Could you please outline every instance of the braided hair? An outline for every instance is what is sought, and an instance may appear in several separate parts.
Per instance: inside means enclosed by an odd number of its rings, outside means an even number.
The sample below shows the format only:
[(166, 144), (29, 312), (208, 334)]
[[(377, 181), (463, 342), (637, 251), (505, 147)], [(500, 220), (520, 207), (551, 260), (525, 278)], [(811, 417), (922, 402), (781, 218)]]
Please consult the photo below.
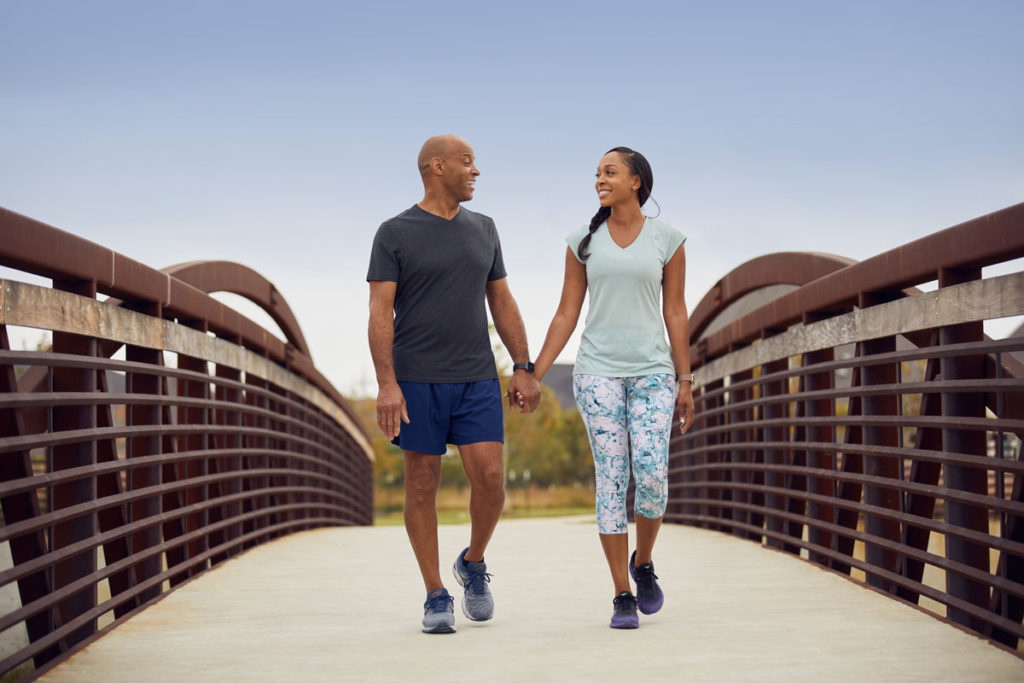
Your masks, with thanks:
[[(650, 196), (653, 185), (653, 173), (649, 163), (642, 154), (627, 147), (616, 147), (605, 153), (617, 152), (622, 156), (632, 175), (640, 177), (641, 184), (637, 194), (639, 205), (642, 207)], [(589, 256), (588, 246), (594, 233), (609, 217), (612, 211), (611, 207), (601, 206), (590, 221), (589, 231), (580, 242), (577, 249), (577, 254), (581, 261), (585, 262)]]

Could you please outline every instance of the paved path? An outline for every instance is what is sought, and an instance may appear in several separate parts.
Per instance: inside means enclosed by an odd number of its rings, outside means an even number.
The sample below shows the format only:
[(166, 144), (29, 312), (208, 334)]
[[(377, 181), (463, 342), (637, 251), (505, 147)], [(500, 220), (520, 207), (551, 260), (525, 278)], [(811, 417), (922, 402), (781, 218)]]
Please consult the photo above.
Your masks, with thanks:
[[(327, 529), (297, 534), (255, 549), (181, 588), (43, 677), (46, 682), (315, 681), (664, 681), (1024, 681), (1024, 660), (913, 609), (805, 563), (721, 534), (672, 525), (664, 527), (654, 558), (667, 598), (663, 612), (642, 618), (640, 630), (609, 630), (612, 588), (592, 522), (575, 519), (507, 521), (500, 523), (487, 558), (493, 577), (497, 616), (487, 623), (468, 622), (457, 607), (456, 635), (425, 635), (418, 632), (424, 595), (402, 527)], [(444, 526), (440, 533), (444, 570), (469, 539), (466, 526)]]

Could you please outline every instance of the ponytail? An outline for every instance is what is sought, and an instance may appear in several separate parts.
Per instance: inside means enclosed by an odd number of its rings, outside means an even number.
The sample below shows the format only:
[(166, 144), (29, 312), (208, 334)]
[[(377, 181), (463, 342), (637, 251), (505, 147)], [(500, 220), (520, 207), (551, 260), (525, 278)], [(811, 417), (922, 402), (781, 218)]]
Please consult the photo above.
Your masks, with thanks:
[(585, 262), (589, 256), (587, 249), (593, 234), (603, 222), (605, 222), (611, 214), (611, 207), (600, 207), (591, 220), (588, 234), (583, 237), (578, 246), (577, 251), (577, 255), (581, 261)]

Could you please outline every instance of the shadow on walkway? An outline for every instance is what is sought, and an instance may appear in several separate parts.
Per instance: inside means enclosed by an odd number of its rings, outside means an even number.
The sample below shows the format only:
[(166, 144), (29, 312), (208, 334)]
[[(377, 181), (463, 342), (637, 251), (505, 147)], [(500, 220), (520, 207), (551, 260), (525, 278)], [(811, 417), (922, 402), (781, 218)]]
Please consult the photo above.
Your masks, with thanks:
[[(641, 617), (641, 628), (632, 632), (608, 629), (613, 589), (592, 521), (575, 518), (507, 521), (500, 523), (487, 556), (496, 604), (495, 619), (482, 624), (465, 620), (458, 606), (461, 590), (453, 579), (446, 581), (456, 600), (456, 635), (426, 635), (419, 632), (424, 591), (402, 527), (328, 529), (300, 533), (255, 549), (188, 584), (107, 635), (40, 679), (46, 681), (303, 681), (652, 680), (737, 681), (995, 681), (1024, 680), (1024, 661), (921, 612), (800, 561), (721, 534), (673, 525), (663, 527), (654, 558), (667, 601), (661, 613)], [(441, 526), (442, 575), (450, 578), (450, 564), (468, 541), (467, 526)]]

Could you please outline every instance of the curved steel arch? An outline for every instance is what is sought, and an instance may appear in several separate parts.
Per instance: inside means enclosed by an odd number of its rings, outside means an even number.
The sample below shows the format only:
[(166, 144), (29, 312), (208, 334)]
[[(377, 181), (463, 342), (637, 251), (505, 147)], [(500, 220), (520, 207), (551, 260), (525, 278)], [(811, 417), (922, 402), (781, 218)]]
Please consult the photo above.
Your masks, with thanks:
[(716, 317), (744, 295), (765, 287), (783, 284), (801, 286), (852, 264), (854, 260), (836, 255), (810, 252), (779, 252), (755, 258), (738, 266), (716, 283), (704, 296), (691, 315), (689, 328), (691, 343), (695, 343)]
[(189, 284), (206, 293), (227, 292), (241, 296), (251, 301), (267, 313), (281, 329), (287, 339), (300, 353), (310, 356), (309, 349), (296, 317), (287, 302), (273, 284), (257, 271), (236, 262), (213, 260), (186, 262), (163, 268), (162, 272)]

